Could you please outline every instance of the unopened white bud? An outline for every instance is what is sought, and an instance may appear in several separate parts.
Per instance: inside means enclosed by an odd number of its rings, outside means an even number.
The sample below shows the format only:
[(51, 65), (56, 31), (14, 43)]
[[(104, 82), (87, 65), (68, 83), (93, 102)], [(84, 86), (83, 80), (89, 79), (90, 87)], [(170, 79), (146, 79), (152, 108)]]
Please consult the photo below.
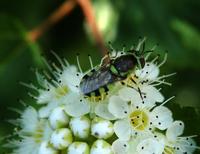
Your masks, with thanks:
[(49, 117), (49, 120), (51, 127), (55, 129), (64, 127), (65, 126), (69, 123), (69, 117), (66, 113), (63, 106), (61, 106), (56, 108), (51, 112), (51, 113)]
[(79, 138), (80, 138), (84, 139), (88, 137), (90, 132), (90, 120), (85, 116), (81, 116), (83, 117), (73, 118), (70, 120), (70, 127), (74, 135), (75, 136)]
[(68, 154), (89, 154), (89, 147), (87, 143), (83, 142), (75, 142), (71, 144), (68, 148)]
[(56, 130), (52, 133), (50, 141), (55, 148), (61, 150), (66, 148), (72, 143), (73, 139), (71, 131), (67, 128), (60, 128), (62, 129), (58, 129)]
[(40, 146), (39, 149), (38, 154), (58, 154), (58, 151), (53, 148), (47, 141), (43, 141)]
[(113, 154), (111, 147), (111, 145), (105, 141), (103, 140), (96, 140), (93, 144), (91, 148), (90, 154)]
[(101, 138), (106, 139), (112, 136), (114, 132), (113, 127), (112, 121), (111, 123), (109, 120), (107, 120), (97, 117), (95, 117), (92, 122), (91, 127), (91, 131), (92, 135), (96, 137), (97, 138)]

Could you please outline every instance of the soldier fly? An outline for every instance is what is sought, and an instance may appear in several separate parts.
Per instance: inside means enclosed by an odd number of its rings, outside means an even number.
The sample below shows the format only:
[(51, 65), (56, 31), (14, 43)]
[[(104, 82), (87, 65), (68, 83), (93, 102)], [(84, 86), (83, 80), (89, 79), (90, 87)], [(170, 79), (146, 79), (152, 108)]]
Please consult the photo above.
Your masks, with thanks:
[(106, 95), (109, 90), (109, 85), (118, 81), (122, 81), (122, 80), (126, 79), (129, 74), (134, 71), (135, 68), (138, 67), (143, 68), (145, 64), (144, 52), (139, 51), (133, 49), (128, 51), (127, 51), (123, 54), (122, 55), (109, 58), (109, 60), (106, 64), (100, 65), (90, 71), (83, 76), (79, 86), (82, 93), (86, 96), (93, 96), (100, 97), (102, 93), (106, 93)]

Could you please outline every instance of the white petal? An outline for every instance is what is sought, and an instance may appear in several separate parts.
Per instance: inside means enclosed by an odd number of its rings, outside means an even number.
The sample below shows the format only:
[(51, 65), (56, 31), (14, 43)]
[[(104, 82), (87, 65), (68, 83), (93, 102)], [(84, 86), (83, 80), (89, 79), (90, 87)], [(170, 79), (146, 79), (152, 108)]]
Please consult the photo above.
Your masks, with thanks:
[(150, 85), (145, 85), (141, 87), (141, 91), (146, 94), (146, 97), (151, 101), (159, 102), (163, 102), (164, 101), (164, 97), (163, 96), (160, 92), (159, 90), (158, 90), (154, 87)]
[(57, 107), (58, 105), (58, 103), (54, 101), (55, 102), (50, 102), (45, 106), (40, 108), (39, 111), (39, 117), (42, 118), (48, 118), (48, 117), (53, 109)]
[(117, 139), (117, 140), (113, 142), (112, 147), (113, 152), (116, 154), (127, 154), (128, 149), (128, 145), (129, 146), (127, 141), (125, 141)]
[(172, 123), (173, 122), (172, 113), (167, 107), (161, 106), (157, 106), (159, 107), (154, 108), (152, 112), (151, 113), (151, 120), (153, 123), (153, 125), (161, 130), (164, 130), (168, 128)]
[(137, 71), (135, 72), (137, 76), (141, 79), (146, 80), (146, 79), (150, 80), (154, 80), (158, 77), (159, 73), (159, 69), (155, 64), (151, 63), (146, 63), (143, 69), (139, 70), (135, 70)]
[(182, 135), (184, 130), (184, 123), (181, 121), (174, 121), (167, 130), (166, 132), (166, 136), (169, 141), (175, 141), (176, 140), (178, 136)]
[(117, 118), (109, 112), (108, 108), (108, 104), (104, 103), (101, 103), (97, 105), (95, 109), (95, 111), (96, 115), (97, 115), (108, 120), (114, 120)]
[(40, 93), (37, 99), (37, 103), (40, 104), (45, 104), (52, 100), (53, 98), (54, 100), (54, 94), (53, 96), (54, 92), (54, 87), (50, 87), (52, 88), (49, 88), (49, 91), (45, 90), (40, 90)]
[(68, 100), (68, 102), (65, 107), (66, 112), (70, 115), (74, 117), (78, 117), (86, 114), (89, 113), (90, 109), (90, 104), (83, 98), (81, 99), (78, 95), (73, 97), (76, 97), (74, 98), (70, 98), (72, 99)]
[(131, 133), (131, 127), (128, 121), (126, 120), (118, 120), (120, 121), (116, 121), (114, 124), (114, 131), (119, 138), (119, 139), (124, 140), (126, 141), (130, 139)]
[(164, 144), (160, 143), (156, 140), (151, 138), (147, 139), (146, 139), (140, 142), (137, 147), (137, 152), (140, 154), (153, 154), (151, 153), (157, 154), (161, 154), (163, 152), (164, 148)]
[(82, 77), (82, 74), (78, 72), (77, 73), (77, 68), (75, 66), (71, 66), (66, 68), (63, 70), (62, 76), (61, 74), (60, 79), (64, 85), (67, 85), (72, 91), (77, 92), (78, 92), (78, 88), (75, 86), (78, 86)]
[[(43, 135), (42, 140), (45, 141), (43, 140), (48, 141), (49, 141), (50, 138), (52, 134), (53, 130), (50, 125), (48, 120), (45, 120), (45, 124), (41, 127), (43, 127)], [(41, 119), (40, 122), (42, 121)], [(43, 118), (43, 120), (44, 120), (44, 119)]]
[(122, 99), (125, 101), (130, 101), (134, 99), (135, 99), (135, 94), (137, 96), (139, 94), (135, 89), (127, 87), (124, 87), (126, 88), (122, 88), (119, 92), (119, 95), (121, 98)]
[(39, 119), (38, 121), (38, 114), (36, 110), (32, 107), (31, 106), (26, 109), (25, 110), (22, 115), (20, 121), (22, 127), (24, 131), (29, 132), (34, 132), (37, 127)]
[[(195, 141), (191, 138), (184, 138), (186, 139), (182, 142), (182, 146), (180, 146), (185, 148), (185, 152), (189, 153), (187, 154), (192, 154), (196, 149), (197, 147)], [(186, 142), (187, 144), (188, 145), (185, 144)]]
[(111, 113), (116, 117), (121, 119), (127, 116), (129, 111), (129, 108), (127, 102), (123, 101), (120, 97), (116, 96), (112, 96), (109, 101), (108, 108), (109, 112)]

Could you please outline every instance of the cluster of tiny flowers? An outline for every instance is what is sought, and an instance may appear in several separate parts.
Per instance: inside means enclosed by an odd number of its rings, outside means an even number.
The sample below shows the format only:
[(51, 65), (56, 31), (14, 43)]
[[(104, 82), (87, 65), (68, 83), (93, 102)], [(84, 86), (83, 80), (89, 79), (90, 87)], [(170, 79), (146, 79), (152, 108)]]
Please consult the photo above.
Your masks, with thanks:
[[(22, 112), (20, 118), (11, 122), (16, 125), (15, 138), (9, 140), (6, 146), (12, 148), (14, 154), (191, 154), (198, 148), (193, 139), (194, 136), (182, 136), (184, 129), (184, 124), (182, 121), (173, 119), (172, 112), (164, 105), (173, 98), (165, 99), (159, 88), (160, 84), (171, 85), (165, 79), (174, 74), (160, 75), (160, 68), (165, 62), (167, 57), (160, 63), (157, 62), (158, 56), (149, 61), (150, 53), (145, 56), (145, 65), (142, 69), (138, 67), (124, 80), (112, 83), (112, 87), (106, 94), (99, 97), (93, 96), (84, 96), (80, 89), (80, 83), (84, 75), (90, 71), (83, 73), (78, 60), (78, 67), (69, 64), (65, 59), (61, 59), (55, 54), (54, 54), (59, 63), (60, 67), (54, 63), (47, 64), (50, 73), (45, 72), (42, 74), (36, 71), (38, 86), (22, 83), (26, 86), (36, 91), (37, 94), (28, 93), (34, 99), (37, 104), (37, 108), (29, 106)], [(124, 51), (112, 51), (117, 57), (127, 53)]]

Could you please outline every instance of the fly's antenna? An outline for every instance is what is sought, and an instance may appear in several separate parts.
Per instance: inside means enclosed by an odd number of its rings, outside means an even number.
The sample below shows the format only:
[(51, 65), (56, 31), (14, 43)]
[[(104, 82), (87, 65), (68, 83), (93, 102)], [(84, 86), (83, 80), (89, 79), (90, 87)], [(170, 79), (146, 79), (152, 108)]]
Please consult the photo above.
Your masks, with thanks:
[(80, 55), (78, 52), (76, 56), (78, 68), (81, 73), (83, 73), (82, 69), (80, 65), (79, 55)]
[(91, 69), (95, 68), (93, 66), (93, 64), (92, 60), (91, 55), (88, 54), (88, 56), (91, 68)]

